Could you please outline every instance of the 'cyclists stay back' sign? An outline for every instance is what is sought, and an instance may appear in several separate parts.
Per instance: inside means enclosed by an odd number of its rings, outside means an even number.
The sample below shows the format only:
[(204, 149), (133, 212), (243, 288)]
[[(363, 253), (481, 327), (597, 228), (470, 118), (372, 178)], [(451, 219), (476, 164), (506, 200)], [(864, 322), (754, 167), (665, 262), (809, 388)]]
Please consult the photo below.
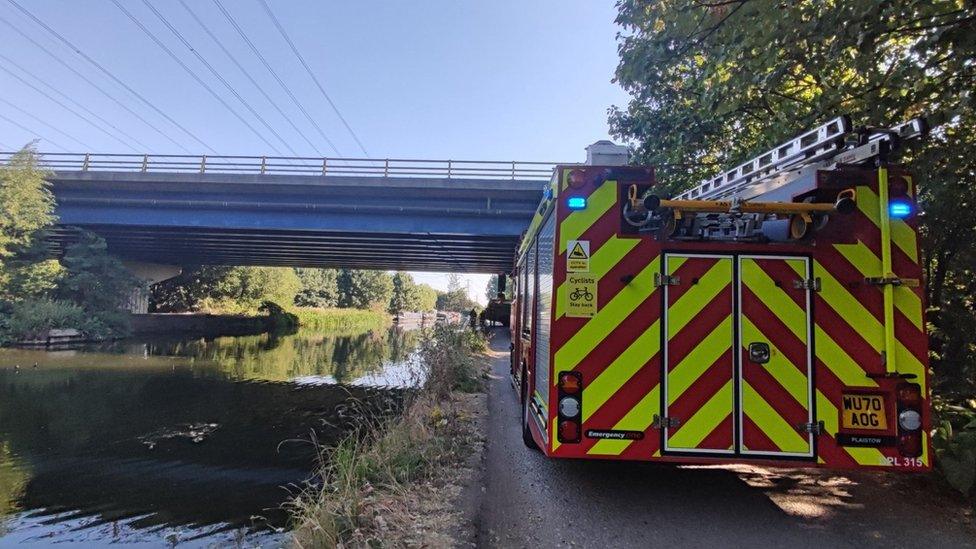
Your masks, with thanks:
[(567, 273), (566, 286), (566, 317), (580, 317), (587, 318), (595, 316), (597, 309), (597, 281), (595, 275), (587, 274)]

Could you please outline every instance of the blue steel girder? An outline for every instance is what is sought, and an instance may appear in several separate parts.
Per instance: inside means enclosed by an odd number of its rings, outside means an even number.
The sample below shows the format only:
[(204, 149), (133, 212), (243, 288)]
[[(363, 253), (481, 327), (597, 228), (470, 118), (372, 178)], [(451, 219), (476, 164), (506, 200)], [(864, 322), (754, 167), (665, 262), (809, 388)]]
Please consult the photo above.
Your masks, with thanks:
[[(56, 172), (51, 179), (61, 225), (90, 229), (107, 239), (111, 251), (124, 258), (178, 264), (244, 264), (479, 272), (497, 273), (510, 270), (517, 240), (527, 226), (540, 199), (543, 181), (393, 177), (102, 172)], [(54, 240), (61, 244), (73, 237), (70, 230), (57, 230)]]

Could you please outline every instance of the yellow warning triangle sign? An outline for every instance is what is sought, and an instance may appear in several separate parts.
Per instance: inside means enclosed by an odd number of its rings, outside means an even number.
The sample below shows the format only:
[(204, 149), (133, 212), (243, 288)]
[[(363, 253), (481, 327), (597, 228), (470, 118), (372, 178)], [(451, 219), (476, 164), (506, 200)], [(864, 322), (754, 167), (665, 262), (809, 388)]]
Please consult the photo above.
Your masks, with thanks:
[(571, 259), (588, 259), (588, 255), (580, 243), (576, 242), (574, 247), (571, 251), (569, 257)]

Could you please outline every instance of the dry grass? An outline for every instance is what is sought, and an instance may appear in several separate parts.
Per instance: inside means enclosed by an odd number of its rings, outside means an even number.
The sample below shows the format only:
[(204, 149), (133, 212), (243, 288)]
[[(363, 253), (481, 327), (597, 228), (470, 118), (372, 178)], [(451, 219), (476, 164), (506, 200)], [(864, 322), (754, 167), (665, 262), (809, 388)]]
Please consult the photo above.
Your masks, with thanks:
[(334, 448), (323, 450), (322, 489), (302, 494), (293, 504), (296, 523), (293, 540), (297, 547), (398, 547), (451, 545), (450, 531), (457, 517), (451, 502), (458, 492), (457, 470), (480, 441), (480, 432), (474, 425), (476, 401), (464, 394), (480, 390), (485, 376), (485, 361), (480, 357), (486, 348), (484, 339), (474, 334), (438, 328), (425, 339), (421, 346), (426, 381), (421, 390), (410, 399), (401, 416), (383, 421), (365, 420), (361, 429)]

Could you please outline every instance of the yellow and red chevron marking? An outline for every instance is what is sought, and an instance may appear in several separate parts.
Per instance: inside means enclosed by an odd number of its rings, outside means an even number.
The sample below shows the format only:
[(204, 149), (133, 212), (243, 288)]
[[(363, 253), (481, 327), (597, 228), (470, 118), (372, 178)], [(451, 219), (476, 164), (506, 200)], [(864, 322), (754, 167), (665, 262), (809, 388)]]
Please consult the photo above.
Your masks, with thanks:
[[(811, 422), (811, 403), (808, 328), (808, 291), (794, 286), (793, 281), (807, 279), (807, 261), (803, 258), (779, 258), (745, 257), (740, 260), (740, 348), (741, 380), (740, 384), (742, 451), (752, 453), (770, 453), (803, 456), (811, 455), (812, 449), (810, 434), (800, 432), (797, 427)], [(750, 361), (749, 343), (768, 343), (771, 352), (769, 362), (760, 364)]]
[[(736, 455), (714, 454), (714, 460), (776, 459), (775, 455), (809, 456), (809, 438), (799, 425), (811, 422), (807, 409), (815, 407), (813, 422), (823, 421), (825, 429), (815, 440), (816, 464), (834, 467), (888, 466), (899, 461), (896, 447), (844, 447), (837, 442), (842, 396), (846, 391), (872, 389), (891, 395), (901, 377), (883, 378), (884, 317), (882, 291), (864, 278), (881, 276), (880, 205), (876, 183), (857, 183), (858, 210), (819, 229), (814, 245), (668, 242), (669, 251), (731, 256), (741, 266), (741, 318), (707, 311), (715, 297), (691, 299), (682, 318), (681, 293), (705, 288), (704, 276), (681, 275), (683, 285), (668, 287), (671, 318), (664, 334), (664, 290), (654, 286), (654, 275), (694, 266), (675, 263), (665, 271), (662, 243), (646, 234), (626, 234), (621, 229), (619, 184), (596, 177), (571, 187), (562, 172), (560, 192), (587, 197), (588, 209), (573, 212), (557, 206), (557, 242), (550, 366), (554, 384), (559, 371), (576, 370), (584, 377), (583, 429), (638, 431), (645, 435), (639, 440), (600, 440), (584, 437), (578, 445), (553, 442), (547, 450), (553, 456), (652, 460), (657, 459), (703, 461), (701, 456), (682, 458), (661, 451), (662, 432), (651, 427), (654, 415), (664, 416), (663, 403), (668, 405), (667, 417), (684, 413), (683, 425), (668, 434), (692, 449), (738, 450)], [(925, 389), (927, 361), (922, 289), (903, 286), (894, 291), (897, 369)], [(590, 241), (590, 274), (598, 280), (596, 317), (584, 318), (566, 317), (566, 244), (577, 239)], [(900, 278), (921, 278), (915, 221), (892, 220), (892, 270)], [(769, 368), (751, 370), (743, 355), (760, 334), (765, 336), (774, 353)], [(737, 425), (739, 409), (726, 403), (735, 386), (732, 367), (720, 375), (702, 373), (718, 363), (730, 363), (740, 361), (742, 425)], [(821, 283), (806, 309), (805, 294), (785, 280), (809, 278), (811, 273)], [(661, 377), (664, 370), (662, 341), (673, 335), (675, 348), (667, 368), (669, 387), (666, 391)], [(804, 355), (812, 344), (813, 393), (811, 398)], [(742, 338), (720, 336), (726, 321), (738, 325)], [(930, 466), (928, 442), (920, 463), (907, 468)], [(815, 322), (809, 334), (802, 329), (808, 313)], [(750, 258), (771, 253), (798, 259)], [(930, 426), (928, 407), (923, 405), (923, 425)], [(717, 293), (737, 290), (730, 280)], [(895, 418), (889, 418), (890, 435), (897, 434)], [(734, 431), (739, 428), (740, 448), (735, 448)], [(680, 392), (681, 385), (702, 387)], [(697, 284), (681, 288), (698, 277)], [(550, 401), (557, 392), (550, 386)]]
[(668, 254), (666, 272), (677, 281), (676, 285), (668, 286), (666, 303), (667, 311), (666, 334), (667, 355), (666, 364), (666, 417), (680, 421), (679, 425), (666, 429), (666, 446), (668, 450), (730, 452), (734, 450), (734, 377), (733, 323), (734, 299), (733, 276), (734, 263), (732, 257), (687, 257)]
[[(834, 435), (840, 431), (839, 410), (843, 392), (853, 387), (874, 388), (891, 393), (901, 377), (880, 377), (885, 371), (882, 353), (884, 346), (884, 319), (882, 289), (866, 283), (864, 278), (886, 276), (881, 271), (881, 208), (888, 206), (880, 204), (876, 183), (856, 187), (858, 208), (851, 223), (826, 227), (822, 237), (827, 245), (819, 247), (814, 257), (814, 276), (821, 280), (822, 289), (815, 293), (815, 352), (817, 418), (825, 422), (826, 434), (818, 439), (818, 459), (826, 465), (840, 467), (867, 466), (888, 466), (899, 461), (897, 449), (893, 447), (863, 448), (839, 445)], [(923, 291), (921, 285), (916, 288), (901, 286), (894, 289), (894, 327), (896, 339), (895, 362), (899, 374), (907, 376), (927, 394), (927, 340), (923, 319)], [(921, 280), (915, 220), (892, 219), (892, 267), (895, 275), (902, 278)], [(931, 421), (928, 406), (924, 406), (922, 435), (925, 439), (921, 461), (924, 467), (931, 466), (927, 431)], [(914, 193), (911, 180), (906, 178), (910, 194)], [(891, 424), (889, 435), (896, 435), (896, 427)]]
[[(646, 238), (620, 236), (619, 187), (615, 181), (594, 183), (571, 189), (573, 196), (587, 196), (587, 210), (570, 212), (557, 208), (558, 243), (554, 284), (556, 288), (551, 345), (553, 372), (576, 370), (582, 374), (586, 395), (583, 405), (584, 430), (590, 427), (646, 431), (659, 408), (658, 386), (660, 374), (659, 357), (660, 337), (656, 327), (660, 313), (660, 301), (654, 283), (654, 274), (659, 272), (658, 245)], [(566, 317), (566, 246), (569, 240), (584, 239), (590, 242), (590, 273), (598, 280), (597, 315), (591, 318)], [(650, 436), (638, 441), (584, 439), (582, 443), (562, 446), (553, 440), (552, 449), (557, 455), (608, 455), (622, 457), (653, 454), (658, 448), (658, 438)]]

